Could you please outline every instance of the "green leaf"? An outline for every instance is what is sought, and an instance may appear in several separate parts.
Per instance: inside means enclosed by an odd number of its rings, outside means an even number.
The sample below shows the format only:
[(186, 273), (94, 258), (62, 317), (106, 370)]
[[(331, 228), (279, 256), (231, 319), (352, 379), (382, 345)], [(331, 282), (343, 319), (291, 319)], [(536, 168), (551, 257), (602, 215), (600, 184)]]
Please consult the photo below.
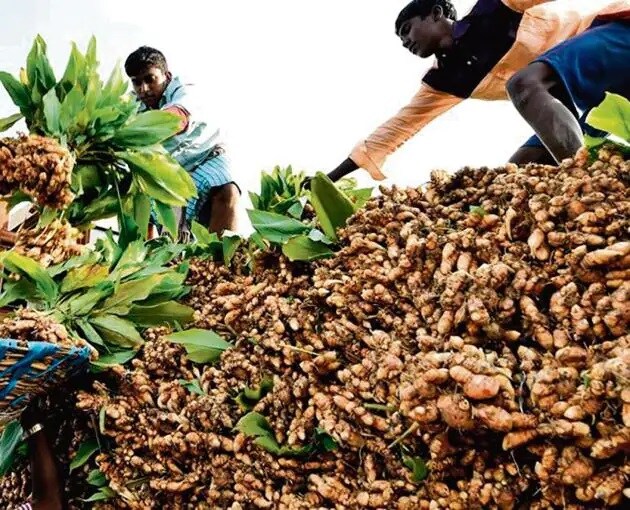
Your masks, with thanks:
[(46, 206), (41, 210), (37, 225), (37, 229), (42, 229), (48, 226), (53, 220), (57, 218), (57, 211), (50, 207)]
[(273, 389), (273, 378), (269, 377), (264, 377), (258, 386), (253, 388), (247, 387), (234, 399), (240, 407), (246, 411), (251, 411), (259, 401)]
[(177, 240), (178, 236), (178, 226), (176, 217), (174, 211), (172, 207), (168, 205), (156, 200), (155, 203), (155, 212), (157, 217), (158, 223), (166, 229), (173, 239)]
[(28, 119), (32, 105), (30, 95), (26, 86), (24, 85), (10, 74), (6, 72), (0, 72), (0, 81), (16, 106), (20, 109), (21, 113)]
[(17, 205), (24, 202), (31, 202), (32, 198), (23, 192), (21, 191), (16, 191), (9, 197), (4, 197), (0, 198), (0, 201), (6, 202), (9, 210), (10, 210)]
[(6, 425), (0, 437), (0, 477), (1, 477), (7, 474), (13, 465), (17, 448), (21, 441), (23, 430), (18, 420), (10, 422)]
[(247, 210), (253, 228), (265, 239), (273, 243), (283, 244), (291, 238), (297, 235), (304, 234), (311, 229), (299, 221), (279, 214), (257, 210)]
[(34, 282), (23, 278), (18, 281), (7, 281), (3, 283), (2, 288), (3, 292), (0, 296), (0, 307), (6, 306), (20, 300), (24, 300), (28, 303), (38, 302), (40, 294)]
[(182, 379), (179, 380), (180, 385), (181, 385), (189, 391), (194, 394), (200, 395), (202, 396), (207, 395), (202, 389), (198, 380), (189, 381)]
[(179, 130), (180, 124), (180, 118), (171, 112), (158, 110), (150, 110), (137, 115), (123, 127), (117, 131), (110, 142), (121, 147), (142, 147), (154, 145), (162, 142), (176, 134)]
[(86, 464), (92, 455), (98, 451), (99, 447), (97, 441), (93, 440), (88, 440), (81, 444), (75, 456), (70, 464), (70, 473), (76, 469)]
[(60, 82), (63, 90), (63, 96), (73, 88), (78, 81), (79, 76), (84, 74), (85, 62), (85, 58), (82, 53), (78, 49), (76, 43), (72, 42), (72, 48), (66, 68)]
[(98, 488), (106, 486), (108, 483), (106, 478), (104, 474), (100, 469), (93, 469), (89, 474), (87, 478), (87, 483)]
[(59, 115), (59, 126), (61, 132), (65, 132), (78, 123), (79, 119), (79, 113), (83, 110), (85, 102), (85, 96), (77, 83), (66, 96), (61, 104)]
[(116, 314), (127, 314), (133, 302), (145, 300), (151, 293), (155, 287), (159, 285), (166, 275), (161, 274), (157, 274), (137, 280), (133, 280), (120, 284), (113, 295), (106, 299), (98, 309)]
[(596, 149), (600, 147), (608, 140), (604, 137), (598, 137), (592, 136), (585, 132), (584, 137), (584, 144), (587, 149)]
[(304, 203), (300, 201), (296, 201), (292, 206), (287, 209), (287, 213), (291, 216), (299, 220), (302, 216), (304, 209)]
[(184, 206), (189, 199), (197, 196), (195, 184), (188, 172), (171, 157), (165, 153), (127, 150), (123, 152), (117, 152), (116, 155), (127, 163), (134, 175), (135, 181), (141, 192), (145, 193), (150, 197), (163, 203), (173, 206)]
[(107, 266), (95, 264), (96, 265), (87, 265), (78, 267), (70, 270), (61, 283), (61, 293), (67, 293), (78, 289), (95, 286), (105, 280), (106, 280), (109, 275), (109, 270)]
[(234, 430), (240, 432), (247, 437), (273, 437), (273, 431), (265, 417), (257, 412), (250, 412), (242, 417), (237, 423)]
[(217, 360), (221, 355), (221, 353), (232, 346), (231, 344), (212, 331), (199, 329), (189, 329), (189, 330), (173, 333), (164, 338), (170, 342), (183, 345), (187, 352), (189, 359), (196, 363), (211, 363)]
[(96, 287), (83, 292), (78, 293), (74, 295), (59, 307), (65, 312), (76, 317), (88, 314), (96, 307), (100, 300), (109, 296), (114, 292), (115, 286), (113, 282), (106, 282), (101, 283)]
[(108, 263), (110, 267), (118, 262), (122, 254), (122, 250), (113, 238), (113, 234), (111, 230), (108, 230), (103, 238), (97, 240), (95, 249), (103, 255), (104, 261)]
[(231, 261), (237, 250), (243, 240), (238, 234), (232, 232), (226, 231), (222, 235), (223, 251), (223, 258), (225, 266), (230, 266)]
[(9, 251), (0, 253), (0, 264), (4, 265), (9, 270), (29, 278), (33, 281), (42, 298), (51, 304), (57, 299), (58, 289), (56, 284), (41, 265), (37, 262), (27, 257), (21, 255), (15, 252)]
[(2, 119), (0, 119), (0, 133), (5, 131), (9, 129), (20, 120), (24, 117), (21, 113), (17, 113)]
[(324, 242), (314, 241), (305, 235), (294, 237), (286, 242), (282, 247), (282, 253), (292, 261), (309, 261), (329, 257), (335, 254)]
[(427, 477), (428, 473), (428, 469), (425, 462), (421, 457), (415, 457), (403, 456), (403, 463), (406, 467), (412, 471), (412, 478), (413, 482), (418, 483), (422, 481)]
[(126, 318), (139, 326), (146, 327), (150, 327), (167, 325), (174, 326), (176, 322), (181, 325), (185, 325), (193, 321), (194, 311), (191, 307), (172, 301), (167, 302), (150, 306), (136, 305), (132, 306)]
[[(127, 91), (127, 83), (122, 76), (120, 64), (118, 62), (112, 71), (108, 80), (103, 88), (102, 95), (102, 102), (115, 100), (117, 102), (122, 95)], [(103, 104), (99, 104), (101, 107)]]
[(81, 330), (86, 340), (87, 340), (92, 344), (101, 346), (105, 347), (105, 343), (103, 339), (88, 321), (84, 319), (80, 319), (76, 321), (77, 325)]
[(123, 351), (116, 352), (106, 355), (101, 355), (98, 360), (91, 363), (91, 365), (99, 368), (104, 369), (119, 365), (123, 365), (132, 359), (136, 356), (137, 352), (136, 350), (125, 350)]
[(60, 118), (61, 104), (59, 100), (55, 89), (51, 88), (43, 97), (44, 113), (48, 133), (53, 135), (60, 133)]
[(265, 436), (257, 437), (254, 442), (255, 445), (262, 448), (268, 452), (275, 455), (282, 455), (287, 453), (291, 451), (281, 447), (275, 438), (275, 437), (268, 435)]
[(316, 242), (321, 242), (327, 245), (332, 245), (333, 241), (330, 239), (319, 230), (317, 229), (313, 229), (308, 233), (308, 238)]
[(337, 241), (336, 229), (344, 227), (349, 217), (356, 211), (353, 204), (343, 192), (339, 190), (329, 178), (324, 174), (319, 171), (311, 181), (311, 202), (314, 208), (319, 222), (324, 233), (332, 240)]
[(133, 199), (134, 217), (135, 222), (138, 226), (141, 235), (144, 239), (147, 235), (151, 211), (151, 200), (145, 195), (140, 193), (135, 195)]
[(321, 428), (316, 428), (315, 437), (315, 442), (318, 449), (324, 452), (331, 452), (337, 450), (339, 446), (336, 440), (330, 435)]
[(132, 347), (136, 347), (140, 345), (144, 342), (137, 330), (132, 322), (121, 318), (115, 315), (107, 314), (102, 315), (97, 315), (91, 318), (90, 322), (94, 327), (106, 341), (114, 345), (125, 348)]
[(81, 501), (88, 502), (105, 501), (113, 498), (117, 495), (113, 490), (108, 487), (102, 487), (99, 491), (87, 499)]
[(250, 235), (249, 240), (250, 243), (252, 243), (257, 247), (262, 250), (266, 250), (268, 247), (263, 238), (258, 232), (254, 232), (254, 233)]
[(483, 217), (487, 215), (487, 213), (483, 207), (479, 206), (470, 206), (469, 210), (471, 214)]
[(97, 198), (90, 201), (89, 205), (82, 210), (81, 221), (86, 222), (91, 222), (114, 217), (119, 211), (120, 204), (114, 190), (109, 190), (109, 191)]
[(373, 192), (373, 188), (362, 188), (360, 189), (343, 189), (344, 193), (348, 196), (354, 205), (356, 211), (361, 208), (370, 200)]
[(177, 299), (186, 294), (186, 288), (184, 285), (186, 275), (182, 273), (165, 273), (163, 279), (152, 291), (149, 298), (136, 304), (148, 306), (159, 304), (173, 299)]
[(586, 122), (594, 128), (607, 132), (618, 137), (626, 142), (630, 142), (630, 101), (620, 95), (607, 92), (604, 101), (598, 106), (592, 109), (587, 117)]
[(122, 278), (127, 275), (126, 269), (138, 267), (144, 262), (148, 254), (148, 250), (143, 240), (138, 240), (131, 243), (129, 243), (120, 257), (112, 274), (112, 279)]
[(208, 246), (214, 243), (221, 243), (220, 239), (216, 233), (211, 233), (208, 229), (197, 222), (198, 221), (192, 220), (191, 231), (197, 243), (202, 246)]

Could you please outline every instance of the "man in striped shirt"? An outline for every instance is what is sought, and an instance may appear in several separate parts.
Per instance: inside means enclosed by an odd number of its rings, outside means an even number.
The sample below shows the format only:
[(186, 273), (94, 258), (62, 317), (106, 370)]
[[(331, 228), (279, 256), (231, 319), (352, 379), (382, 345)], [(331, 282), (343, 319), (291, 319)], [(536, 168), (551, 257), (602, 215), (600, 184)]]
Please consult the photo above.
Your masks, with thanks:
[(179, 78), (172, 75), (162, 52), (144, 45), (130, 54), (125, 63), (125, 71), (130, 78), (135, 92), (141, 103), (141, 110), (162, 109), (178, 115), (181, 119), (181, 131), (163, 144), (165, 149), (190, 173), (197, 187), (198, 198), (190, 200), (183, 211), (177, 211), (180, 216), (180, 228), (186, 231), (192, 220), (197, 220), (212, 231), (220, 234), (225, 230), (236, 230), (236, 210), (240, 192), (230, 173), (229, 163), (220, 139), (220, 130), (199, 117), (200, 104), (194, 97), (192, 85), (183, 83)]

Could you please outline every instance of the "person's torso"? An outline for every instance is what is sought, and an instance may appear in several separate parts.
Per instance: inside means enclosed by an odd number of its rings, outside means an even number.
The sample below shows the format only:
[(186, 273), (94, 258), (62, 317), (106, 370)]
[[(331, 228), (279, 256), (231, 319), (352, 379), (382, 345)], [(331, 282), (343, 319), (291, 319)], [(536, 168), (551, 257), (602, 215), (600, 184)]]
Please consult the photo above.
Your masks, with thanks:
[[(179, 106), (188, 112), (188, 124), (185, 131), (170, 138), (163, 143), (164, 148), (187, 170), (191, 171), (209, 157), (217, 152), (217, 148), (221, 145), (221, 134), (218, 126), (212, 126), (199, 114), (199, 108), (191, 98), (194, 85), (182, 83), (179, 78), (174, 77), (165, 90), (159, 103), (160, 109), (170, 106)], [(146, 109), (143, 104), (142, 109)]]

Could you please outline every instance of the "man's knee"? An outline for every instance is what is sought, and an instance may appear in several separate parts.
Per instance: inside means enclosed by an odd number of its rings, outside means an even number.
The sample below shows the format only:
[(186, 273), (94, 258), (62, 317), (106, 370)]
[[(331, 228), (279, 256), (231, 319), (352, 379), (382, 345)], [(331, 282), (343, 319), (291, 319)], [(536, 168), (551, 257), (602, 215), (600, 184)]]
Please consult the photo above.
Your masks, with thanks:
[(508, 80), (506, 87), (507, 93), (514, 105), (519, 109), (529, 102), (532, 97), (541, 92), (546, 92), (553, 84), (553, 70), (546, 64), (540, 62), (536, 62), (527, 66), (519, 71)]
[(216, 205), (225, 208), (234, 208), (237, 206), (240, 194), (236, 185), (232, 183), (228, 183), (217, 188), (213, 194), (212, 201), (213, 205)]

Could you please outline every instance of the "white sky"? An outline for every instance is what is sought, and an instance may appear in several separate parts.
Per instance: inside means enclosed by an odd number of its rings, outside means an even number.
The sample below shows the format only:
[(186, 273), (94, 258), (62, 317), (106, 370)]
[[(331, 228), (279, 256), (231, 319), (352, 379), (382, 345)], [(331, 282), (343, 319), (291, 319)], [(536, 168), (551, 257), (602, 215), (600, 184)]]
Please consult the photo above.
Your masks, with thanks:
[[(48, 43), (51, 60), (59, 75), (64, 68), (73, 39), (83, 51), (91, 34), (96, 35), (102, 75), (108, 75), (114, 63), (144, 43), (163, 50), (175, 74), (207, 91), (207, 109), (221, 124), (229, 144), (234, 177), (244, 190), (257, 190), (260, 170), (288, 164), (308, 172), (330, 171), (346, 157), (356, 142), (405, 104), (416, 91), (431, 60), (421, 60), (405, 51), (394, 33), (394, 19), (407, 0), (145, 0), (0, 0), (2, 16), (0, 35), (0, 69), (15, 73), (23, 66), (34, 36), (39, 32)], [(385, 169), (390, 178), (385, 184), (415, 185), (426, 181), (433, 167), (454, 171), (467, 164), (473, 166), (502, 164), (531, 133), (509, 102), (481, 102), (469, 100), (432, 123), (388, 160)], [(14, 112), (8, 96), (0, 89), (0, 117)], [(454, 0), (461, 16), (475, 3), (470, 0)], [(365, 172), (357, 171), (361, 184), (371, 184)], [(245, 194), (243, 207), (249, 205)]]

